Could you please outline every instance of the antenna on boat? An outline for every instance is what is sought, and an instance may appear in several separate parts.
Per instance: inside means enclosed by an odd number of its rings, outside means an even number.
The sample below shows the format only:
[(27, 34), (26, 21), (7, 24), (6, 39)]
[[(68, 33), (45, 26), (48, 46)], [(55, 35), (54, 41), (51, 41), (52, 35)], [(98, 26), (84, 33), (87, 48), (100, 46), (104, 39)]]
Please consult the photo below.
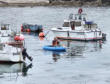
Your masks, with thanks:
[(70, 13), (69, 18), (69, 20), (73, 19), (73, 13)]

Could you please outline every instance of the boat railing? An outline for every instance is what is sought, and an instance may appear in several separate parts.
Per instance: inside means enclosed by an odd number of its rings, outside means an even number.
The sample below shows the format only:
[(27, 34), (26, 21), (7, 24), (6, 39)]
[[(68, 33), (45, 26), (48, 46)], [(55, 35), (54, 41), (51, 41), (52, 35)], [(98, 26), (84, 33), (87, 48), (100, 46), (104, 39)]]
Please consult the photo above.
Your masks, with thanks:
[(74, 14), (70, 13), (69, 18), (69, 20), (81, 20), (85, 21), (86, 19), (87, 14), (83, 13), (79, 14)]

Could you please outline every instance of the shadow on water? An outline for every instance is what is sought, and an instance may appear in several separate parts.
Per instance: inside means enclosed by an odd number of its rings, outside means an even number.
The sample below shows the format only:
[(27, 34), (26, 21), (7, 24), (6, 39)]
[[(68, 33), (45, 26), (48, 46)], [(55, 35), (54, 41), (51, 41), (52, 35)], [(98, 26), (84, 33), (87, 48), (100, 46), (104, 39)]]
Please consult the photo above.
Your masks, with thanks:
[(67, 47), (67, 52), (68, 56), (81, 56), (84, 54), (82, 53), (91, 52), (96, 52), (101, 50), (102, 48), (102, 46), (104, 42), (103, 41), (91, 42), (85, 42), (71, 41), (61, 41), (61, 45), (62, 45), (66, 47)]
[[(13, 76), (16, 77), (17, 80), (18, 76), (21, 74), (24, 77), (27, 76), (28, 70), (31, 68), (32, 68), (32, 63), (29, 64), (28, 66), (26, 63), (15, 63), (15, 64), (13, 64), (11, 63), (11, 64), (7, 64), (6, 62), (5, 64), (0, 64), (0, 78), (5, 77), (5, 76), (10, 75), (8, 77), (10, 77), (11, 78), (12, 77), (13, 78)], [(15, 75), (16, 74), (16, 76)], [(11, 75), (10, 74), (11, 74)]]
[(60, 57), (61, 52), (52, 52), (52, 56), (54, 61), (55, 62), (59, 61), (57, 60), (61, 58)]

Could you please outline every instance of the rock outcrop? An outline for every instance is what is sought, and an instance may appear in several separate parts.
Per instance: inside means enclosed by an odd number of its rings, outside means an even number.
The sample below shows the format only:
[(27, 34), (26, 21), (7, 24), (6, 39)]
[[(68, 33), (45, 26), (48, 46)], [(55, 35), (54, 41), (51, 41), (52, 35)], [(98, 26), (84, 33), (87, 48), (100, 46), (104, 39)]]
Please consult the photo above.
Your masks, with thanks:
[(66, 4), (70, 5), (79, 6), (86, 5), (93, 6), (97, 6), (110, 5), (110, 0), (49, 0), (49, 1), (52, 5), (59, 4), (68, 5)]

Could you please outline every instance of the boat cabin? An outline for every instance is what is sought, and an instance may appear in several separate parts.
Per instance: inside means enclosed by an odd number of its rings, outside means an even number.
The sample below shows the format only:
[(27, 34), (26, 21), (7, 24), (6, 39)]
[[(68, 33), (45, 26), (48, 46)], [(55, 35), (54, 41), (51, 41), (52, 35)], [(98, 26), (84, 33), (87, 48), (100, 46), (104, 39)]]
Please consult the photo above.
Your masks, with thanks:
[(9, 30), (9, 24), (1, 24), (0, 30)]
[(86, 30), (97, 29), (98, 28), (97, 24), (92, 21), (86, 21), (84, 27)]
[(74, 17), (75, 21), (76, 20), (86, 21), (86, 14), (75, 14)]
[(1, 24), (0, 27), (0, 32), (1, 36), (9, 36), (11, 33), (11, 31), (9, 27), (9, 24)]
[(69, 21), (65, 20), (63, 24), (63, 27), (71, 27), (72, 30), (75, 30), (75, 27), (77, 27), (81, 26), (81, 21), (78, 21), (72, 20), (71, 21), (67, 20)]

